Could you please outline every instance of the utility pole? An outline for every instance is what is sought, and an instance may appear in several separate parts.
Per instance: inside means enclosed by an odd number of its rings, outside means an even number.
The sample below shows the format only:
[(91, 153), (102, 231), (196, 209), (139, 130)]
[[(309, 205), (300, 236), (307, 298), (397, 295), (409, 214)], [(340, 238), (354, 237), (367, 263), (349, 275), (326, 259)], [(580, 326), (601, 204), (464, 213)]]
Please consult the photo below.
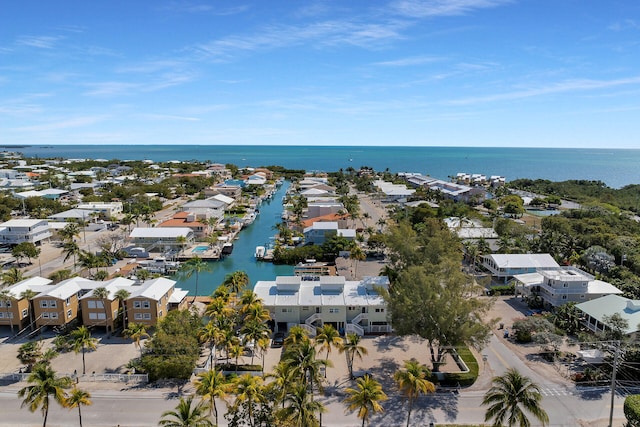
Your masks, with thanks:
[(611, 385), (611, 394), (610, 409), (609, 422), (608, 427), (613, 427), (613, 417), (614, 407), (615, 391), (616, 373), (620, 350), (620, 340), (614, 341), (615, 349), (613, 365), (613, 369)]

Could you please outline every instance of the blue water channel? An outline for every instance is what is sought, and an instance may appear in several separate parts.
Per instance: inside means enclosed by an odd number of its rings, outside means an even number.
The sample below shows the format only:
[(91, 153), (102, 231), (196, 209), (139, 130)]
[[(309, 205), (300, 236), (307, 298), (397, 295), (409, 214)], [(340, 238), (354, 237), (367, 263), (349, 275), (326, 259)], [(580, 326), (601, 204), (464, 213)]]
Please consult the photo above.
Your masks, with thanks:
[[(223, 282), (226, 275), (238, 271), (243, 271), (248, 274), (252, 288), (259, 280), (275, 280), (276, 275), (293, 275), (293, 267), (285, 265), (275, 265), (269, 262), (255, 261), (255, 246), (264, 246), (269, 243), (276, 232), (273, 227), (281, 221), (282, 208), (282, 199), (290, 183), (286, 181), (274, 194), (272, 199), (266, 201), (259, 207), (260, 213), (252, 224), (242, 230), (234, 242), (234, 248), (232, 254), (219, 261), (209, 262), (211, 272), (200, 273), (198, 281), (198, 295), (209, 295)], [(178, 282), (176, 286), (189, 291), (192, 296), (195, 289), (195, 275), (187, 280), (182, 280), (177, 276), (172, 278)]]

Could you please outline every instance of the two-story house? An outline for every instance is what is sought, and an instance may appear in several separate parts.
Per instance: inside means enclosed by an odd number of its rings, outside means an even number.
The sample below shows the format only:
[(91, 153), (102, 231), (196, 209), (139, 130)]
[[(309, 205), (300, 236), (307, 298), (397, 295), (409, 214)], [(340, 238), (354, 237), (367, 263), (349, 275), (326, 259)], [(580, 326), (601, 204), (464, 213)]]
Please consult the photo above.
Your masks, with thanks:
[(51, 237), (51, 233), (49, 225), (46, 220), (38, 219), (13, 219), (0, 224), (0, 243), (7, 244), (17, 244), (25, 242), (36, 243)]
[(278, 276), (275, 281), (258, 281), (253, 289), (256, 295), (263, 300), (265, 308), (269, 310), (278, 330), (284, 332), (297, 325), (307, 330), (311, 336), (315, 336), (315, 328), (329, 323), (343, 333), (353, 332), (360, 335), (391, 332), (391, 328), (386, 311), (386, 304), (378, 291), (388, 287), (388, 278), (383, 276), (366, 277), (359, 281), (347, 281), (344, 276), (318, 276), (309, 281), (297, 276)]
[(129, 279), (119, 277), (108, 281), (100, 282), (99, 285), (107, 290), (107, 294), (106, 298), (98, 298), (95, 294), (95, 287), (80, 298), (80, 308), (82, 315), (82, 323), (86, 326), (90, 326), (105, 327), (105, 331), (113, 331), (117, 320), (120, 307), (120, 302), (116, 297), (116, 292), (122, 289), (126, 289), (129, 293), (135, 282)]
[(0, 326), (9, 326), (16, 327), (20, 330), (22, 330), (35, 320), (31, 305), (31, 301), (27, 297), (30, 291), (36, 294), (48, 289), (52, 280), (37, 276), (28, 278), (6, 288), (9, 298), (5, 299), (0, 299)]
[(127, 322), (141, 323), (147, 326), (152, 326), (165, 316), (170, 309), (182, 308), (186, 306), (186, 299), (187, 291), (175, 287), (175, 281), (164, 278), (158, 278), (146, 281), (141, 285), (130, 288), (131, 293), (129, 297), (126, 301)]

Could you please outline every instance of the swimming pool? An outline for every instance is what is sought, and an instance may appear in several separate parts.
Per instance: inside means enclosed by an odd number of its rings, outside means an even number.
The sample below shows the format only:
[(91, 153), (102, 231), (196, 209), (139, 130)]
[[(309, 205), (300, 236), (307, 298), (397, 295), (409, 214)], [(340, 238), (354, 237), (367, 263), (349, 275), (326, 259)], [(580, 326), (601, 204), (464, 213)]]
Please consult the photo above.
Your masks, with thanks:
[(208, 246), (197, 246), (193, 248), (191, 252), (194, 253), (202, 253), (206, 252), (209, 248)]

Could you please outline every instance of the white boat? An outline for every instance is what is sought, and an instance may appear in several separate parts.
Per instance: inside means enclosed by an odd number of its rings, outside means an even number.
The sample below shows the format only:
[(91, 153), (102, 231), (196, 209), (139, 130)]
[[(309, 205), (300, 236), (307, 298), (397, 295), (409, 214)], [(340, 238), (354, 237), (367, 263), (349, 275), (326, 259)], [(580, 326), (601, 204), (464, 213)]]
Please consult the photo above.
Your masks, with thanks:
[(264, 258), (266, 250), (265, 246), (257, 246), (255, 252), (255, 257), (256, 259), (260, 259)]

